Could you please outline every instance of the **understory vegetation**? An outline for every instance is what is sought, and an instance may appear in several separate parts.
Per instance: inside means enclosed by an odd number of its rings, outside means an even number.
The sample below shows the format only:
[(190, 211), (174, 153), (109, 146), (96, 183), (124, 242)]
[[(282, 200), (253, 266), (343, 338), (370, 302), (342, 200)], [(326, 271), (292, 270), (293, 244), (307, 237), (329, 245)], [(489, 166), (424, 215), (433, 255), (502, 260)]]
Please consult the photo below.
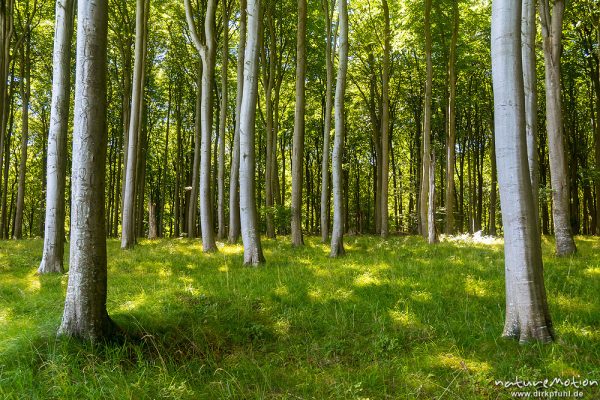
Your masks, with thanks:
[[(380, 238), (351, 236), (346, 239), (346, 258), (328, 259), (329, 247), (313, 237), (305, 237), (306, 247), (292, 249), (287, 238), (263, 241), (268, 264), (263, 268), (242, 267), (243, 247), (218, 243), (219, 253), (201, 255), (201, 242), (187, 239), (143, 241), (132, 250), (120, 252), (118, 240), (108, 240), (108, 313), (123, 331), (113, 342), (95, 344), (55, 337), (64, 306), (67, 275), (36, 276), (43, 243), (38, 239), (0, 242), (0, 398), (140, 398), (209, 399), (227, 398), (452, 399), (510, 398), (514, 390), (495, 386), (494, 380), (535, 380), (554, 377), (600, 379), (600, 312), (597, 300), (600, 289), (600, 238), (577, 237), (578, 254), (565, 259), (553, 256), (554, 244), (545, 236), (543, 242), (546, 289), (557, 336), (554, 345), (520, 344), (500, 338), (504, 320), (504, 264), (501, 240), (476, 241), (467, 237), (447, 238), (433, 247), (420, 237), (397, 236), (383, 242)], [(598, 386), (582, 390), (588, 399), (600, 397)]]

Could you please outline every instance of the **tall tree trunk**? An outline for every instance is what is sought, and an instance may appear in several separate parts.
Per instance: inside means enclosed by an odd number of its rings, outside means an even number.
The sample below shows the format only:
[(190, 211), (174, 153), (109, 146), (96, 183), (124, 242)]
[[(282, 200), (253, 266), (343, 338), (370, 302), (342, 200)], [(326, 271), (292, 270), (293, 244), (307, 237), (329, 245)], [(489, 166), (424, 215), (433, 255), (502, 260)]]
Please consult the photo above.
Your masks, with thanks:
[(576, 253), (576, 247), (571, 230), (570, 224), (569, 201), (565, 151), (564, 146), (564, 133), (560, 86), (560, 69), (562, 22), (565, 5), (564, 0), (555, 0), (551, 11), (549, 0), (540, 0), (540, 15), (542, 30), (545, 70), (546, 94), (546, 121), (548, 136), (548, 143), (550, 166), (550, 174), (552, 190), (552, 209), (556, 246), (556, 254), (560, 256)]
[(241, 101), (242, 101), (244, 80), (244, 60), (246, 36), (246, 0), (240, 0), (240, 12), (239, 35), (237, 67), (236, 115), (233, 146), (230, 172), (229, 205), (229, 222), (228, 243), (236, 243), (240, 234), (240, 214), (239, 191), (239, 176), (240, 154), (240, 130), (239, 132)]
[[(340, 31), (339, 40), (338, 67), (335, 97), (335, 128), (334, 145), (332, 157), (334, 216), (332, 229), (331, 248), (330, 257), (337, 257), (345, 254), (345, 250), (343, 245), (344, 223), (344, 181), (342, 165), (344, 150), (345, 123), (344, 108), (344, 102), (348, 62), (348, 17), (347, 0), (338, 0), (339, 27)], [(348, 194), (346, 190), (346, 199)]]
[(263, 50), (263, 60), (264, 64), (263, 73), (263, 79), (265, 91), (264, 101), (265, 105), (266, 147), (266, 154), (265, 177), (266, 235), (270, 238), (275, 238), (274, 213), (274, 181), (273, 176), (277, 176), (277, 172), (274, 168), (274, 159), (276, 156), (275, 146), (276, 146), (274, 122), (273, 97), (273, 90), (275, 85), (276, 57), (276, 47), (275, 24), (271, 7), (267, 6), (267, 10), (262, 10), (266, 15), (262, 18), (267, 22), (268, 38), (268, 44), (262, 46)]
[(325, 107), (324, 124), (322, 157), (321, 172), (321, 202), (320, 207), (321, 229), (321, 239), (322, 243), (326, 243), (329, 236), (330, 200), (331, 195), (329, 181), (329, 159), (330, 151), (331, 129), (332, 111), (333, 105), (332, 88), (334, 76), (333, 65), (333, 48), (332, 25), (332, 17), (335, 4), (330, 7), (328, 0), (323, 0), (323, 10), (325, 15), (326, 45), (325, 52), (326, 74)]
[(539, 222), (539, 168), (537, 142), (537, 95), (536, 72), (536, 55), (535, 51), (536, 29), (536, 13), (535, 0), (522, 0), (521, 38), (522, 42), (522, 55), (525, 101), (526, 132), (528, 160), (532, 190), (534, 205), (534, 212), (535, 220)]
[(106, 137), (106, 90), (108, 2), (104, 0), (97, 0), (93, 3), (85, 0), (79, 0), (78, 7), (77, 55), (76, 73), (72, 178), (72, 227), (70, 245), (70, 267), (64, 311), (59, 335), (71, 336), (93, 341), (97, 341), (114, 333), (116, 327), (109, 317), (106, 308), (107, 286), (107, 265), (104, 208)]
[(143, 79), (145, 63), (144, 56), (145, 53), (144, 48), (147, 18), (145, 14), (145, 0), (137, 0), (136, 13), (136, 27), (135, 48), (134, 71), (132, 89), (131, 103), (128, 135), (127, 160), (125, 178), (125, 188), (123, 202), (122, 232), (121, 243), (121, 249), (127, 249), (132, 247), (136, 244), (135, 226), (135, 209), (137, 168), (138, 138), (138, 134), (140, 122), (143, 91)]
[[(200, 220), (203, 248), (203, 252), (213, 252), (217, 251), (215, 239), (212, 215), (211, 174), (211, 139), (213, 116), (212, 102), (213, 98), (213, 84), (216, 56), (215, 22), (216, 14), (216, 0), (208, 0), (206, 7), (204, 26), (204, 41), (199, 37), (194, 23), (190, 0), (185, 0), (186, 17), (193, 41), (202, 59), (202, 83), (201, 106), (201, 140), (200, 163)], [(191, 203), (195, 203), (196, 199), (190, 199)]]
[(165, 135), (165, 139), (163, 159), (162, 166), (161, 187), (159, 195), (160, 199), (160, 203), (158, 223), (158, 236), (164, 237), (165, 225), (164, 227), (165, 217), (165, 209), (167, 198), (167, 192), (166, 185), (169, 157), (169, 138), (170, 126), (171, 110), (172, 92), (172, 88), (169, 84), (169, 90), (167, 110), (167, 117)]
[(497, 232), (496, 227), (496, 214), (497, 192), (497, 169), (495, 151), (495, 130), (491, 122), (492, 139), (490, 145), (490, 153), (491, 175), (490, 203), (489, 226), (489, 235), (496, 236)]
[(71, 43), (73, 31), (74, 11), (74, 1), (70, 0), (56, 1), (56, 16), (53, 61), (53, 80), (52, 99), (48, 145), (46, 208), (44, 244), (43, 254), (38, 273), (63, 272), (63, 261), (65, 234), (64, 230), (65, 220), (65, 193), (68, 125), (69, 119)]
[(244, 75), (243, 94), (240, 111), (240, 165), (239, 172), (241, 229), (244, 251), (244, 265), (256, 266), (265, 262), (262, 250), (257, 215), (255, 192), (255, 125), (258, 82), (258, 64), (260, 20), (260, 0), (249, 0), (247, 4), (248, 28), (244, 59)]
[(217, 236), (220, 241), (225, 238), (225, 145), (225, 139), (227, 116), (228, 88), (228, 72), (229, 50), (229, 9), (226, 0), (222, 0), (223, 28), (221, 87), (220, 129), (218, 143), (218, 191), (217, 208), (218, 230)]
[(495, 0), (493, 4), (491, 41), (492, 69), (494, 89), (494, 109), (496, 144), (496, 151), (505, 242), (506, 302), (506, 318), (503, 336), (511, 338), (517, 338), (522, 342), (537, 340), (547, 342), (553, 339), (552, 326), (548, 310), (544, 285), (540, 237), (534, 216), (533, 199), (527, 157), (523, 78), (521, 56), (521, 37), (520, 33), (521, 19), (521, 0)]
[[(7, 128), (10, 105), (11, 104), (9, 92), (10, 88), (8, 85), (11, 59), (11, 43), (14, 31), (14, 0), (5, 0), (0, 3), (0, 187), (6, 186), (6, 183), (3, 172), (7, 170), (4, 166), (4, 154), (5, 144), (9, 141), (7, 135)], [(0, 232), (0, 239), (4, 236)]]
[(292, 172), (291, 228), (292, 246), (298, 246), (303, 245), (302, 228), (301, 219), (302, 207), (303, 170), (304, 148), (305, 118), (305, 87), (306, 65), (306, 36), (307, 4), (307, 0), (298, 0), (298, 17), (297, 38), (296, 61), (296, 98), (293, 143)]
[(199, 63), (197, 73), (196, 85), (197, 87), (196, 99), (194, 133), (193, 139), (194, 141), (193, 153), (192, 176), (190, 195), (190, 199), (187, 216), (187, 234), (188, 238), (197, 238), (197, 219), (199, 182), (201, 150), (201, 140), (202, 134), (201, 130), (202, 120), (202, 93), (203, 87), (202, 82), (203, 68), (202, 63)]
[(22, 119), (21, 154), (19, 170), (18, 187), (15, 216), (14, 231), (13, 235), (15, 239), (22, 239), (22, 230), (24, 206), (25, 187), (26, 183), (27, 152), (29, 136), (29, 109), (30, 87), (31, 39), (31, 33), (28, 27), (26, 32), (24, 32), (25, 40), (22, 50), (21, 67), (21, 78)]
[(437, 237), (435, 219), (435, 195), (436, 197), (435, 188), (435, 158), (432, 154), (429, 175), (429, 187), (428, 210), (428, 243), (431, 244), (437, 243), (438, 240)]
[(390, 64), (390, 21), (388, 4), (387, 0), (382, 0), (382, 4), (384, 16), (384, 51), (382, 81), (382, 106), (381, 129), (381, 145), (382, 151), (381, 174), (381, 221), (380, 228), (382, 237), (386, 239), (389, 233), (388, 210), (389, 171), (389, 142), (390, 144), (389, 133), (390, 124), (389, 115), (389, 86)]
[(420, 232), (425, 238), (428, 233), (427, 223), (428, 217), (428, 197), (430, 160), (431, 152), (431, 112), (432, 84), (433, 75), (432, 64), (432, 45), (430, 16), (432, 7), (431, 0), (425, 0), (425, 42), (426, 64), (426, 75), (425, 98), (422, 149), (422, 158), (420, 198)]
[(459, 24), (459, 18), (458, 1), (452, 1), (453, 25), (449, 61), (449, 90), (448, 113), (448, 126), (447, 124), (448, 133), (446, 147), (447, 151), (446, 182), (447, 187), (445, 196), (446, 216), (446, 223), (445, 230), (446, 234), (451, 235), (455, 232), (454, 212), (455, 204), (455, 184), (454, 177), (455, 173), (456, 151), (456, 60), (456, 52)]

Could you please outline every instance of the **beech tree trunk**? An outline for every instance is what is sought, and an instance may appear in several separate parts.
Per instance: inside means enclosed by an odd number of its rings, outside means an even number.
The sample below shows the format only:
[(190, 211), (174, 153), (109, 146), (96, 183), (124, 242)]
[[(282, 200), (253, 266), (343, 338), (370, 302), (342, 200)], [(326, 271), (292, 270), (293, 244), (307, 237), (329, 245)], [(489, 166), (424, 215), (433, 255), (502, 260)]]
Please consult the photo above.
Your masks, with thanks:
[(335, 3), (330, 7), (328, 0), (323, 0), (323, 10), (325, 15), (326, 33), (326, 46), (325, 50), (326, 76), (325, 107), (323, 141), (321, 172), (321, 201), (320, 208), (321, 230), (321, 239), (322, 243), (327, 243), (329, 236), (330, 202), (329, 167), (332, 111), (333, 105), (332, 87), (334, 78), (333, 63), (333, 54), (332, 19)]
[(432, 7), (431, 0), (425, 0), (425, 42), (426, 64), (426, 77), (425, 96), (422, 150), (422, 173), (420, 193), (420, 234), (427, 238), (428, 232), (427, 222), (428, 220), (428, 198), (429, 178), (431, 147), (431, 109), (432, 87), (433, 72), (432, 67), (432, 45), (430, 16)]
[(454, 177), (455, 173), (456, 151), (456, 67), (456, 52), (459, 24), (459, 20), (458, 1), (452, 1), (453, 22), (453, 26), (449, 59), (449, 90), (448, 113), (448, 134), (446, 146), (447, 151), (446, 180), (445, 207), (446, 205), (446, 219), (445, 234), (452, 235), (455, 231), (454, 213), (455, 205), (455, 184)]
[(138, 136), (140, 123), (143, 92), (144, 88), (143, 79), (145, 63), (144, 54), (145, 54), (144, 47), (147, 18), (145, 14), (145, 0), (137, 0), (136, 5), (136, 24), (135, 53), (130, 113), (127, 149), (127, 159), (125, 177), (125, 189), (123, 197), (123, 207), (122, 226), (121, 249), (127, 249), (132, 247), (136, 244), (135, 215), (136, 183), (137, 174)]
[(569, 204), (569, 190), (566, 166), (566, 156), (564, 146), (564, 133), (561, 97), (560, 70), (562, 23), (565, 5), (564, 0), (555, 0), (551, 11), (549, 0), (540, 0), (540, 16), (542, 32), (545, 68), (546, 98), (546, 123), (547, 127), (550, 173), (552, 192), (552, 212), (556, 245), (556, 254), (560, 256), (569, 255), (576, 252), (576, 247), (571, 230)]
[[(211, 139), (213, 116), (212, 104), (213, 100), (213, 84), (216, 56), (215, 22), (216, 14), (216, 0), (208, 0), (206, 7), (204, 26), (204, 41), (199, 37), (193, 20), (193, 15), (190, 0), (185, 0), (186, 17), (193, 41), (199, 53), (202, 60), (201, 127), (200, 174), (200, 220), (203, 248), (203, 252), (217, 252), (213, 225), (211, 200), (212, 200), (210, 180), (211, 180)], [(195, 203), (197, 199), (190, 199), (191, 203)]]
[(199, 196), (198, 193), (199, 187), (199, 183), (202, 131), (201, 133), (202, 117), (202, 82), (203, 68), (202, 63), (199, 63), (197, 73), (197, 77), (196, 82), (197, 86), (194, 128), (194, 148), (192, 170), (192, 178), (190, 194), (190, 199), (187, 216), (187, 234), (188, 238), (197, 238), (197, 227), (196, 227)]
[(64, 229), (65, 221), (65, 194), (68, 122), (69, 122), (71, 41), (73, 32), (74, 12), (74, 0), (69, 0), (56, 1), (55, 33), (53, 57), (53, 85), (49, 135), (48, 140), (46, 205), (44, 243), (43, 256), (38, 270), (40, 274), (53, 272), (62, 273), (65, 235)]
[(255, 266), (265, 262), (262, 250), (257, 215), (255, 192), (255, 125), (258, 84), (258, 65), (260, 18), (260, 0), (248, 0), (247, 5), (248, 29), (245, 53), (243, 94), (240, 112), (240, 167), (239, 171), (241, 228), (244, 251), (244, 265)]
[(552, 327), (547, 305), (543, 276), (540, 237), (534, 215), (533, 200), (527, 155), (526, 133), (521, 38), (521, 0), (494, 0), (492, 11), (491, 49), (494, 98), (495, 143), (505, 241), (506, 307), (506, 318), (503, 336), (510, 338), (517, 338), (522, 342), (533, 340), (548, 342), (553, 339)]
[(227, 116), (228, 88), (227, 80), (228, 76), (229, 38), (229, 10), (226, 0), (222, 0), (223, 28), (221, 87), (220, 130), (218, 141), (218, 168), (217, 175), (218, 193), (217, 206), (218, 232), (217, 236), (220, 241), (225, 238), (225, 183), (225, 139)]
[(335, 131), (333, 152), (332, 156), (333, 194), (333, 210), (334, 214), (332, 232), (330, 257), (337, 257), (345, 254), (345, 250), (343, 245), (344, 223), (344, 181), (342, 165), (344, 150), (345, 123), (344, 108), (344, 100), (345, 94), (348, 63), (348, 19), (347, 0), (338, 0), (339, 28), (339, 40), (338, 67), (335, 97)]
[(381, 129), (381, 145), (382, 151), (381, 174), (381, 222), (380, 226), (381, 236), (386, 239), (389, 233), (388, 208), (389, 178), (389, 142), (390, 144), (389, 133), (390, 124), (389, 115), (389, 86), (390, 64), (390, 21), (388, 4), (387, 0), (382, 0), (382, 4), (384, 16), (384, 51), (382, 81), (382, 106)]
[(302, 229), (301, 223), (302, 205), (303, 172), (304, 150), (305, 116), (305, 87), (306, 65), (306, 35), (307, 5), (306, 0), (298, 0), (298, 17), (297, 38), (296, 61), (296, 95), (295, 116), (292, 155), (292, 188), (291, 211), (291, 238), (293, 246), (299, 246), (303, 245)]
[(429, 174), (429, 186), (428, 209), (428, 243), (431, 244), (437, 243), (437, 239), (435, 219), (435, 198), (436, 194), (435, 189), (435, 159), (433, 155), (431, 158)]
[(29, 28), (23, 33), (25, 36), (21, 56), (21, 74), (22, 78), (21, 83), (22, 115), (21, 155), (19, 169), (16, 207), (14, 223), (14, 231), (13, 235), (14, 239), (21, 239), (23, 234), (22, 229), (23, 220), (26, 170), (27, 166), (27, 154), (29, 135), (29, 111), (30, 85), (31, 42), (30, 35), (31, 33)]
[(240, 234), (240, 212), (239, 189), (240, 142), (240, 112), (243, 93), (244, 77), (244, 60), (246, 36), (246, 0), (240, 0), (240, 10), (239, 35), (237, 67), (236, 116), (230, 172), (229, 203), (229, 222), (228, 243), (236, 243)]
[(106, 91), (108, 2), (104, 0), (89, 1), (79, 0), (78, 7), (77, 54), (73, 143), (72, 182), (72, 215), (70, 250), (70, 267), (64, 311), (58, 334), (96, 341), (115, 333), (116, 327), (109, 317), (106, 308), (107, 284), (107, 265), (104, 209), (105, 186), (106, 128)]

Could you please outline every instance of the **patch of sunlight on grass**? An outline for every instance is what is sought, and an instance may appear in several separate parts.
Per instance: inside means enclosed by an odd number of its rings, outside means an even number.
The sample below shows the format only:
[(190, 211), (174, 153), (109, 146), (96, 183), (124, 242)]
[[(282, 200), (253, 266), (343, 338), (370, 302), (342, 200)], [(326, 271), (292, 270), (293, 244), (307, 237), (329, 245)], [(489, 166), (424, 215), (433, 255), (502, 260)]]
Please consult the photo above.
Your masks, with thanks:
[(448, 353), (443, 354), (439, 354), (432, 360), (434, 364), (437, 364), (449, 368), (456, 370), (467, 370), (471, 372), (480, 373), (484, 374), (488, 373), (493, 369), (489, 363), (460, 357), (454, 354)]
[(410, 312), (408, 309), (403, 311), (395, 310), (390, 310), (389, 315), (394, 324), (402, 328), (422, 328), (423, 325), (414, 313)]
[(548, 366), (549, 370), (553, 372), (556, 376), (571, 377), (576, 377), (581, 375), (580, 371), (567, 364), (563, 361), (559, 359), (559, 360), (552, 360)]
[(284, 337), (289, 335), (291, 324), (288, 319), (283, 318), (279, 318), (273, 325), (274, 332), (278, 335)]
[(120, 311), (129, 311), (133, 310), (137, 308), (143, 304), (148, 300), (148, 296), (145, 291), (139, 294), (130, 300), (126, 301), (119, 306), (118, 309)]
[(428, 302), (432, 300), (432, 296), (430, 292), (424, 291), (417, 291), (412, 293), (411, 294), (410, 296), (413, 300), (423, 302)]
[(353, 292), (350, 290), (348, 290), (341, 288), (335, 291), (331, 297), (336, 300), (349, 300), (352, 296)]
[(0, 324), (8, 324), (11, 320), (11, 310), (9, 309), (0, 309)]
[(308, 297), (312, 300), (316, 302), (322, 302), (324, 301), (323, 297), (323, 293), (321, 289), (319, 288), (312, 288), (308, 290)]
[(472, 275), (468, 275), (465, 280), (464, 287), (465, 285), (465, 291), (468, 295), (478, 297), (485, 297), (488, 295), (487, 291), (485, 287), (485, 283), (478, 279), (475, 279)]
[(562, 323), (559, 328), (562, 334), (571, 334), (576, 336), (582, 339), (591, 340), (600, 340), (600, 330), (593, 328), (589, 326), (580, 326), (570, 323)]
[(173, 275), (171, 270), (167, 268), (163, 267), (161, 267), (158, 271), (158, 275), (162, 278), (167, 278)]
[(572, 297), (568, 297), (563, 294), (559, 293), (557, 297), (556, 296), (556, 301), (558, 305), (569, 311), (573, 312), (590, 311), (595, 307), (591, 304), (585, 302), (578, 298)]
[(276, 287), (274, 291), (275, 294), (282, 297), (290, 295), (289, 294), (289, 290), (287, 286), (284, 285), (280, 285)]
[(229, 272), (229, 267), (227, 265), (223, 265), (218, 268), (219, 273), (220, 272), (225, 272), (225, 273)]
[(381, 284), (381, 281), (376, 277), (369, 271), (367, 271), (362, 274), (358, 276), (354, 279), (354, 285), (359, 287), (372, 286), (377, 286)]
[(333, 274), (331, 270), (329, 269), (316, 267), (313, 270), (313, 274), (314, 272), (315, 276), (322, 277), (331, 277)]
[(225, 255), (235, 255), (242, 254), (243, 252), (243, 246), (240, 244), (228, 244), (220, 242), (217, 242), (217, 246), (219, 250), (219, 252)]
[(37, 275), (35, 271), (28, 275), (29, 281), (29, 283), (27, 287), (27, 292), (32, 293), (38, 292), (41, 288), (40, 278), (39, 275)]
[(599, 277), (600, 275), (600, 267), (593, 267), (591, 268), (587, 268), (582, 272), (586, 275), (593, 277)]

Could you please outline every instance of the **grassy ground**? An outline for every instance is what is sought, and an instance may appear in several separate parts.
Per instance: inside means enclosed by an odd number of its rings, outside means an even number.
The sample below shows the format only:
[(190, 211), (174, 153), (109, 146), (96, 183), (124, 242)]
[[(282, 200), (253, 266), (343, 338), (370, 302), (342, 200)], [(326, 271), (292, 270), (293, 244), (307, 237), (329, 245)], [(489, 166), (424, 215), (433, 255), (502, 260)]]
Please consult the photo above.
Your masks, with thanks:
[[(600, 239), (578, 238), (579, 254), (562, 260), (552, 256), (552, 243), (544, 239), (547, 290), (558, 339), (553, 345), (524, 345), (500, 339), (504, 314), (503, 254), (501, 244), (448, 241), (432, 247), (417, 237), (396, 237), (386, 241), (374, 237), (347, 237), (348, 255), (340, 261), (327, 258), (328, 247), (309, 237), (305, 249), (292, 249), (287, 238), (263, 242), (268, 263), (263, 269), (243, 268), (241, 246), (220, 246), (219, 254), (203, 255), (198, 241), (180, 240), (144, 241), (133, 250), (122, 252), (117, 241), (109, 241), (108, 313), (132, 338), (115, 344), (97, 345), (56, 338), (55, 333), (61, 319), (67, 276), (35, 276), (41, 254), (42, 240), (0, 242), (0, 398), (78, 398), (271, 399), (481, 399), (510, 398), (514, 390), (495, 386), (494, 380), (562, 378), (600, 379)], [(586, 399), (600, 398), (599, 388), (580, 389)]]

